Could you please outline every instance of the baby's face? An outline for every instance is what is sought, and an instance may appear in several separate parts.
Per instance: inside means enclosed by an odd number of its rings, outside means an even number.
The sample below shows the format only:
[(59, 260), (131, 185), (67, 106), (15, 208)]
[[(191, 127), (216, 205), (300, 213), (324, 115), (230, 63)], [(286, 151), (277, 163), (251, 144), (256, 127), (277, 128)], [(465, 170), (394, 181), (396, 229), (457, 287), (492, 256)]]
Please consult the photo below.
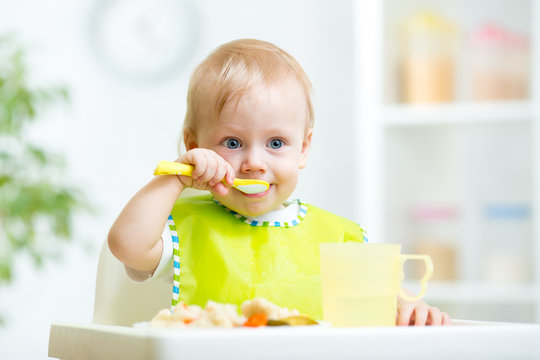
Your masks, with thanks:
[(256, 216), (280, 208), (293, 192), (298, 180), (299, 170), (306, 165), (306, 159), (311, 143), (311, 129), (307, 125), (307, 112), (304, 92), (294, 80), (274, 85), (261, 84), (250, 89), (236, 103), (236, 98), (225, 105), (221, 114), (216, 121), (206, 121), (198, 126), (197, 147), (207, 148), (215, 151), (231, 164), (235, 171), (237, 178), (260, 179), (269, 183), (270, 187), (266, 192), (257, 194), (245, 194), (231, 187), (226, 196), (214, 195), (217, 200), (230, 209), (247, 216)]

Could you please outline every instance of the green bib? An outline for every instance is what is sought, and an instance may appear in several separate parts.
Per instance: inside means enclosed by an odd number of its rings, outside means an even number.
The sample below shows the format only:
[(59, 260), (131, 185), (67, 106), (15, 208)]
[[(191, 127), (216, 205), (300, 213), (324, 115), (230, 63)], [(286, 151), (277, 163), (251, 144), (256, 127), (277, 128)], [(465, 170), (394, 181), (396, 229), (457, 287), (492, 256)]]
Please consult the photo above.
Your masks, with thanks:
[(290, 224), (249, 222), (243, 217), (217, 203), (208, 195), (179, 198), (171, 213), (174, 224), (178, 245), (174, 251), (175, 267), (179, 273), (175, 274), (175, 286), (176, 300), (173, 293), (173, 306), (177, 301), (204, 306), (208, 300), (239, 305), (255, 297), (263, 297), (280, 306), (294, 309), (314, 319), (322, 319), (319, 255), (319, 244), (329, 242), (364, 241), (364, 232), (356, 223), (313, 206), (301, 204), (301, 218)]

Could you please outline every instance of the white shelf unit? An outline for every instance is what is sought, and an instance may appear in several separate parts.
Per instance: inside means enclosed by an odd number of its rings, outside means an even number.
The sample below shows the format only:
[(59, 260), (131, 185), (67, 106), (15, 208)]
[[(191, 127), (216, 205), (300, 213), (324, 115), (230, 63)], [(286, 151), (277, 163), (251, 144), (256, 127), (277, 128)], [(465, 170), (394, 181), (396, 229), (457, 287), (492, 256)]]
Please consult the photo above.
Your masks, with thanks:
[[(480, 162), (478, 168), (486, 168), (480, 153), (474, 147), (474, 136), (481, 134), (492, 141), (503, 138), (509, 140), (503, 144), (511, 150), (508, 158), (495, 165), (497, 171), (504, 173), (508, 183), (493, 184), (517, 196), (507, 198), (526, 201), (531, 210), (529, 222), (530, 234), (526, 240), (531, 261), (530, 278), (526, 281), (501, 283), (492, 283), (482, 278), (479, 269), (474, 270), (474, 261), (481, 262), (490, 245), (481, 236), (487, 225), (478, 216), (487, 199), (474, 192), (480, 184), (457, 187), (461, 190), (451, 196), (442, 195), (438, 200), (451, 200), (466, 213), (460, 227), (463, 236), (456, 244), (462, 261), (458, 263), (458, 277), (451, 281), (431, 281), (425, 300), (446, 310), (453, 316), (480, 320), (540, 322), (540, 117), (540, 71), (536, 64), (540, 64), (540, 0), (522, 1), (522, 8), (529, 9), (521, 14), (530, 24), (530, 93), (527, 99), (498, 101), (476, 102), (461, 99), (457, 102), (428, 105), (409, 105), (389, 100), (386, 60), (389, 43), (385, 34), (389, 0), (359, 1), (355, 1), (356, 60), (357, 71), (355, 75), (357, 108), (357, 158), (359, 162), (357, 176), (360, 187), (356, 198), (358, 221), (367, 229), (370, 242), (398, 242), (407, 245), (407, 234), (398, 232), (406, 221), (403, 208), (389, 209), (396, 202), (394, 193), (388, 192), (391, 175), (405, 175), (400, 191), (410, 194), (409, 199), (419, 193), (413, 176), (398, 172), (391, 174), (393, 156), (399, 153), (399, 146), (407, 145), (407, 140), (423, 142), (426, 137), (433, 136), (424, 145), (433, 160), (441, 150), (437, 147), (445, 147), (445, 152), (453, 154), (454, 166), (461, 166), (461, 182), (479, 181), (473, 176), (463, 175), (464, 168), (474, 172), (474, 161)], [(450, 2), (442, 0), (431, 0), (430, 5), (436, 9), (439, 2), (443, 11)], [(462, 1), (453, 7), (454, 15), (459, 14), (459, 6), (464, 7), (478, 0), (469, 3)], [(449, 133), (462, 141), (442, 141)], [(473, 147), (472, 159), (468, 159), (466, 144)], [(516, 183), (509, 182), (518, 165), (521, 172), (515, 175)], [(513, 161), (511, 154), (525, 155)], [(405, 159), (414, 159), (414, 150)], [(418, 201), (429, 200), (430, 195), (423, 197)], [(513, 163), (526, 161), (526, 166)], [(409, 287), (415, 288), (414, 282), (408, 282)], [(494, 159), (485, 159), (487, 164)], [(468, 169), (462, 162), (469, 163)], [(417, 151), (423, 145), (417, 144)], [(463, 137), (469, 139), (464, 144)], [(431, 195), (435, 191), (431, 185)], [(500, 3), (506, 0), (495, 0)]]
[(472, 102), (434, 105), (389, 105), (383, 107), (382, 120), (384, 127), (389, 128), (396, 127), (419, 126), (456, 125), (479, 124), (488, 124), (498, 122), (510, 122), (523, 121), (530, 122), (533, 118), (533, 104), (529, 101), (518, 101), (495, 101), (476, 103)]

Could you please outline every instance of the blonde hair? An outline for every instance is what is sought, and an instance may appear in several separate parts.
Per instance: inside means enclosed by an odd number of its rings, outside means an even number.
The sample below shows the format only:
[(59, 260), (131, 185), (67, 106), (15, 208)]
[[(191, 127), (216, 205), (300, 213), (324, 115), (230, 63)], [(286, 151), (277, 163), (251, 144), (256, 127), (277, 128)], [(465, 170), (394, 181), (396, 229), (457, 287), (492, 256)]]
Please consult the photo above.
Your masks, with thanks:
[(196, 135), (196, 124), (203, 119), (216, 120), (227, 102), (236, 97), (240, 97), (245, 90), (258, 83), (273, 84), (279, 81), (292, 78), (296, 80), (304, 91), (307, 109), (307, 124), (312, 128), (314, 117), (311, 96), (312, 87), (310, 81), (300, 65), (292, 56), (272, 43), (251, 39), (240, 39), (223, 44), (213, 51), (194, 71), (190, 80), (187, 98), (187, 108), (183, 130), (185, 139), (186, 134)]

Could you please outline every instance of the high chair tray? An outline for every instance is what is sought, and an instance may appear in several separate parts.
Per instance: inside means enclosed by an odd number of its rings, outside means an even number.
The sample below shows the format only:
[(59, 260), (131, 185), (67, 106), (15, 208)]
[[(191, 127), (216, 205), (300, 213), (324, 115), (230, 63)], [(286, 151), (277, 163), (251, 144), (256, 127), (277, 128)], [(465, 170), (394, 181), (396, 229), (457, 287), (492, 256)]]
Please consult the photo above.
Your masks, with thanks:
[(95, 359), (165, 360), (248, 359), (397, 359), (540, 359), (540, 324), (496, 323), (453, 320), (452, 325), (441, 327), (340, 328), (320, 327), (315, 326), (218, 329), (161, 329), (142, 327), (128, 327), (91, 324), (87, 325), (58, 322), (51, 324), (48, 355), (53, 358), (78, 360)]

